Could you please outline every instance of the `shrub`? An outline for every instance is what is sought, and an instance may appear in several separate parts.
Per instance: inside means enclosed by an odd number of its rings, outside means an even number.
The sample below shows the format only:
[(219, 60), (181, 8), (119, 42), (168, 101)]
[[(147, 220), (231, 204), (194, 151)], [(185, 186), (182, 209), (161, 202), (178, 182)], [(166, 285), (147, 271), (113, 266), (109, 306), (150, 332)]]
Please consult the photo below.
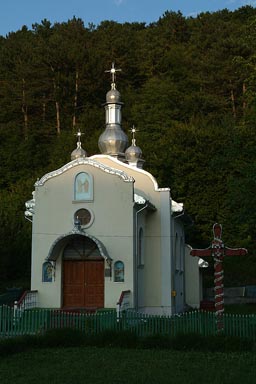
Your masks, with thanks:
[(197, 334), (180, 334), (174, 337), (171, 343), (173, 349), (178, 350), (184, 350), (182, 351), (190, 350), (208, 352), (233, 352), (252, 351), (254, 347), (254, 343), (252, 340), (231, 336), (220, 335), (204, 336)]
[(70, 328), (63, 328), (61, 329), (52, 329), (48, 330), (42, 335), (28, 335), (4, 339), (0, 339), (0, 356), (3, 357), (11, 354), (23, 352), (35, 348), (58, 348), (86, 346), (107, 347), (132, 348), (155, 349), (169, 349), (181, 351), (221, 352), (244, 352), (253, 351), (255, 347), (255, 343), (251, 340), (237, 337), (223, 335), (211, 336), (204, 336), (195, 333), (187, 334), (179, 334), (173, 337), (166, 335), (157, 334), (140, 338), (133, 332), (126, 330), (121, 331), (113, 330), (106, 330), (97, 334), (87, 334), (82, 331)]
[(171, 338), (171, 345), (172, 349), (181, 351), (192, 350), (201, 350), (204, 348), (206, 340), (205, 341), (206, 338), (200, 334), (192, 333), (186, 334), (180, 333)]
[(93, 345), (100, 346), (120, 347), (129, 348), (136, 348), (138, 345), (138, 339), (137, 335), (133, 332), (124, 330), (120, 331), (110, 330), (106, 330), (98, 334), (94, 335), (93, 339), (95, 344)]
[(16, 353), (24, 352), (30, 348), (33, 347), (38, 346), (42, 343), (40, 343), (40, 338), (37, 336), (24, 335), (26, 336), (21, 336), (4, 339), (0, 339), (0, 356), (3, 357)]
[(43, 347), (76, 347), (81, 346), (85, 344), (85, 333), (79, 330), (71, 328), (63, 328), (59, 329), (50, 329), (45, 332), (44, 335), (40, 336), (41, 340), (40, 340)]
[(171, 349), (172, 347), (172, 340), (170, 336), (166, 335), (158, 334), (154, 334), (156, 335), (152, 335), (144, 337), (140, 340), (140, 345), (142, 348), (149, 349)]

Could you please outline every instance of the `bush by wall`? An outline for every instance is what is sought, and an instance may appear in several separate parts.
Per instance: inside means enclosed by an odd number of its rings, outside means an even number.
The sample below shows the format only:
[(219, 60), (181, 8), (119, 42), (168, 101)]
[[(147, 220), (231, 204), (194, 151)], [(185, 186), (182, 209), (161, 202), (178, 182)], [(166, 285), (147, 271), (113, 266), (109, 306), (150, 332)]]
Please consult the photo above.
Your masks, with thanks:
[(0, 339), (0, 357), (4, 357), (12, 354), (24, 352), (31, 349), (46, 348), (87, 347), (85, 346), (106, 347), (131, 348), (156, 349), (166, 349), (180, 351), (226, 352), (249, 352), (255, 350), (255, 344), (252, 340), (222, 335), (212, 336), (204, 336), (195, 333), (187, 334), (179, 334), (173, 337), (162, 335), (162, 334), (144, 337), (138, 337), (135, 333), (127, 331), (105, 331), (99, 334), (89, 335), (81, 331), (74, 329), (69, 328), (65, 329), (59, 329), (49, 330), (41, 335), (29, 335), (16, 337), (5, 339)]

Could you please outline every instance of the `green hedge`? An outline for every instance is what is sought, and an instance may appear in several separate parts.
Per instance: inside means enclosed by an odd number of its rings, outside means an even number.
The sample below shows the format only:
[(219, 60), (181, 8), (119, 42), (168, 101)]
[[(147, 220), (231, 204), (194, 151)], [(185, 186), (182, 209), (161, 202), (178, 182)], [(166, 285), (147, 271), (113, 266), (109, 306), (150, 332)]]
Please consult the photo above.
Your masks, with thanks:
[(0, 357), (22, 352), (36, 348), (58, 348), (86, 346), (105, 347), (137, 348), (150, 349), (164, 349), (184, 351), (222, 352), (232, 352), (255, 351), (255, 343), (250, 340), (222, 335), (214, 336), (204, 336), (197, 334), (180, 334), (174, 337), (159, 335), (149, 336), (141, 338), (134, 333), (127, 331), (107, 331), (94, 335), (88, 335), (79, 330), (67, 328), (68, 329), (54, 329), (46, 331), (44, 335), (32, 335), (22, 336), (5, 339), (0, 339)]

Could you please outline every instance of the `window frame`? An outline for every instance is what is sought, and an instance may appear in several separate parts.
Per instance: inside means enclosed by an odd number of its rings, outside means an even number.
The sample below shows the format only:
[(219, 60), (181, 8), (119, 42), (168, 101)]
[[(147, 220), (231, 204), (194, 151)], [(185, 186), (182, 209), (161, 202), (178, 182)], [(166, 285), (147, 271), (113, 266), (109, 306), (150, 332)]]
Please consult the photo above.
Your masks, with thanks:
[[(119, 260), (117, 260), (114, 264), (114, 282), (119, 283), (124, 283), (125, 279), (125, 266), (123, 261)], [(119, 270), (119, 274), (122, 274), (120, 279), (118, 278), (117, 273)], [(122, 264), (122, 268), (117, 268), (117, 264), (118, 265)]]
[[(73, 195), (74, 199), (73, 202), (93, 201), (94, 190), (93, 187), (93, 176), (87, 172), (86, 172), (83, 171), (76, 174), (74, 180), (74, 186)], [(88, 187), (87, 191), (83, 192), (78, 192), (78, 184), (77, 186), (79, 179), (83, 176), (84, 176), (84, 180), (83, 183), (79, 183), (81, 184), (81, 187), (87, 183), (88, 183)], [(79, 195), (80, 193), (80, 197)]]

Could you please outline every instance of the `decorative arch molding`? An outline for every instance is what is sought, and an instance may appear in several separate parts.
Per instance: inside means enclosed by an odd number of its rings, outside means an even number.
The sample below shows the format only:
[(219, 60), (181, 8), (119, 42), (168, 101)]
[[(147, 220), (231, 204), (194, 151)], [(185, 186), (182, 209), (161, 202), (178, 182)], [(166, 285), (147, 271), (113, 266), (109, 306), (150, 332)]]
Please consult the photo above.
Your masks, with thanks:
[(112, 260), (108, 254), (108, 253), (105, 247), (102, 242), (93, 236), (81, 231), (75, 230), (73, 230), (73, 231), (66, 234), (58, 237), (53, 243), (49, 251), (46, 261), (56, 261), (59, 256), (61, 252), (70, 241), (72, 239), (78, 236), (80, 236), (88, 238), (92, 240), (96, 244), (101, 256), (109, 263), (107, 264), (111, 264)]
[(47, 180), (60, 175), (73, 168), (79, 165), (89, 165), (93, 167), (101, 170), (106, 173), (118, 176), (121, 179), (125, 182), (134, 182), (134, 181), (133, 177), (129, 176), (124, 172), (114, 168), (105, 165), (89, 158), (78, 158), (66, 164), (62, 167), (45, 175), (39, 180), (35, 183), (35, 186), (43, 186)]

